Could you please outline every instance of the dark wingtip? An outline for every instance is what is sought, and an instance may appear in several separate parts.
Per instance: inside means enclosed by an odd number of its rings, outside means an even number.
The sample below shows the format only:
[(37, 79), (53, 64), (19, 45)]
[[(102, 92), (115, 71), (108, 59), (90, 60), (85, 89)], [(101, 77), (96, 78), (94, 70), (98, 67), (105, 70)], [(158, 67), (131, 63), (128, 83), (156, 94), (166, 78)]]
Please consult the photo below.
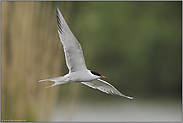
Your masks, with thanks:
[(59, 9), (56, 4), (56, 11), (59, 11)]

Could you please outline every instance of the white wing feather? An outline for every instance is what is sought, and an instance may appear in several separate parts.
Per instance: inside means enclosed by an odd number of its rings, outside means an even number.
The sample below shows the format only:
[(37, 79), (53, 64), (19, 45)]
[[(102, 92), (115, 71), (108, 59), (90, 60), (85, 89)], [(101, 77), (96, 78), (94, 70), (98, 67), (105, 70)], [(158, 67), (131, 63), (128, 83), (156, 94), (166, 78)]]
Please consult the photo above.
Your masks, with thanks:
[(89, 82), (81, 82), (81, 83), (86, 85), (95, 89), (97, 89), (108, 94), (117, 95), (125, 97), (131, 99), (133, 99), (133, 97), (130, 97), (123, 94), (118, 91), (117, 89), (107, 82), (103, 80), (99, 79), (96, 79), (98, 80), (94, 80)]
[(61, 41), (62, 42), (65, 54), (66, 63), (68, 68), (70, 72), (74, 72), (80, 70), (87, 69), (86, 66), (85, 62), (81, 45), (79, 43), (69, 28), (60, 11), (57, 6), (56, 8), (58, 29), (59, 36)]

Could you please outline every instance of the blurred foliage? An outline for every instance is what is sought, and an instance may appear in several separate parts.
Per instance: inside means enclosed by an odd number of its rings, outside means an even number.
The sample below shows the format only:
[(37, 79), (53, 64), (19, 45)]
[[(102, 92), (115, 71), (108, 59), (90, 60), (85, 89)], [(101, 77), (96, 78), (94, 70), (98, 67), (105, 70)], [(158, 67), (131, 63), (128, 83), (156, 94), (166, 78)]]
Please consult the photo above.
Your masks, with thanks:
[(182, 17), (182, 2), (91, 2), (6, 2), (1, 2), (2, 7), (1, 16), (2, 20), (1, 24), (2, 36), (1, 40), (2, 48), (2, 77), (1, 81), (2, 97), (2, 119), (20, 119), (28, 121), (48, 121), (51, 113), (57, 102), (61, 103), (63, 101), (67, 102), (70, 106), (65, 114), (69, 118), (69, 114), (77, 102), (88, 99), (95, 101), (95, 99), (115, 99), (118, 97), (113, 97), (77, 83), (76, 84), (70, 83), (52, 88), (46, 90), (44, 87), (52, 84), (49, 83), (37, 83), (41, 79), (65, 75), (68, 71), (65, 63), (64, 54), (57, 32), (55, 5), (57, 5), (62, 13), (66, 21), (74, 34), (81, 44), (83, 49), (86, 62), (89, 69), (96, 71), (109, 78), (108, 81), (123, 93), (134, 97), (134, 99), (150, 97), (149, 98), (157, 97), (174, 98), (181, 100), (181, 91), (182, 79), (181, 75)]

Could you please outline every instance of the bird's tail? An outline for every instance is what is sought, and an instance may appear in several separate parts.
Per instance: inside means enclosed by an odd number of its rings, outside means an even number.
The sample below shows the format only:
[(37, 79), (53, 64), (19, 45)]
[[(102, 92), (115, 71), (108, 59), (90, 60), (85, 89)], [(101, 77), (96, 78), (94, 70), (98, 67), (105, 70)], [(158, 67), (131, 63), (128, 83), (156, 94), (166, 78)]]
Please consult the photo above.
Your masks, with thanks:
[(41, 80), (38, 82), (49, 81), (53, 81), (56, 82), (52, 85), (45, 88), (47, 88), (52, 87), (58, 85), (64, 84), (68, 82), (66, 76), (60, 76), (62, 77), (58, 77), (47, 79)]

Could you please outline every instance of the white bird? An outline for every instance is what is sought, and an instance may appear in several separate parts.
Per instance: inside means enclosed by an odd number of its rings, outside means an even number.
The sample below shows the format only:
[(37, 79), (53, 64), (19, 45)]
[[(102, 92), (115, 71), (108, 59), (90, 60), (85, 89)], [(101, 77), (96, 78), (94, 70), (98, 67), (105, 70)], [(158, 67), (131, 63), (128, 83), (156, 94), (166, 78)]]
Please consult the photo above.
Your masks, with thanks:
[(61, 42), (62, 42), (65, 55), (66, 63), (69, 70), (69, 73), (63, 76), (59, 77), (52, 78), (48, 79), (41, 80), (38, 82), (47, 81), (54, 81), (55, 83), (48, 87), (52, 87), (58, 85), (64, 84), (70, 82), (80, 82), (85, 85), (86, 85), (95, 89), (97, 89), (108, 94), (117, 95), (131, 99), (133, 99), (133, 97), (130, 97), (125, 95), (121, 93), (113, 86), (107, 82), (103, 80), (102, 80), (99, 78), (108, 79), (105, 77), (98, 73), (87, 69), (84, 58), (82, 48), (78, 41), (77, 40), (74, 35), (69, 28), (60, 11), (58, 7), (56, 5), (57, 20), (58, 26), (58, 32)]

